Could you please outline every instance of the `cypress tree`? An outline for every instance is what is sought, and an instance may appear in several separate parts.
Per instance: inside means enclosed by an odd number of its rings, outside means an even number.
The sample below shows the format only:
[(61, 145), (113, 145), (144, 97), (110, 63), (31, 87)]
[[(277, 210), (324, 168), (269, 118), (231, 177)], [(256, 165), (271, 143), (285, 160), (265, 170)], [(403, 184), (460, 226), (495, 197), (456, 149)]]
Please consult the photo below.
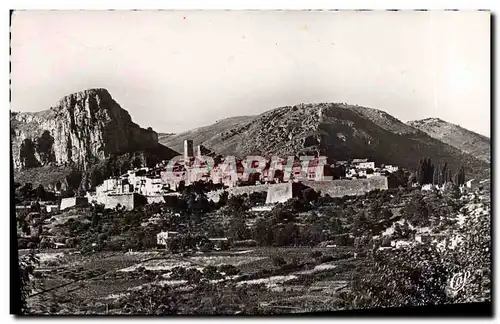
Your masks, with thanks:
[(428, 158), (426, 174), (426, 179), (425, 183), (427, 184), (431, 184), (433, 181), (434, 166), (432, 163), (430, 158)]
[(448, 170), (447, 182), (452, 182), (452, 171), (453, 170), (449, 169)]
[(417, 181), (420, 185), (423, 185), (425, 181), (425, 176), (427, 160), (425, 159), (420, 159), (419, 165), (417, 169), (416, 175)]
[(435, 185), (439, 185), (439, 167), (434, 167), (433, 165), (433, 177), (432, 184)]
[(465, 184), (465, 172), (463, 164), (458, 171), (455, 178), (456, 180), (456, 184), (460, 186)]
[(423, 160), (421, 158), (420, 160), (417, 167), (415, 172), (416, 182), (419, 183), (420, 183), (420, 175), (421, 173)]
[(447, 162), (444, 162), (444, 163), (441, 169), (440, 182), (441, 185), (446, 183), (447, 179)]

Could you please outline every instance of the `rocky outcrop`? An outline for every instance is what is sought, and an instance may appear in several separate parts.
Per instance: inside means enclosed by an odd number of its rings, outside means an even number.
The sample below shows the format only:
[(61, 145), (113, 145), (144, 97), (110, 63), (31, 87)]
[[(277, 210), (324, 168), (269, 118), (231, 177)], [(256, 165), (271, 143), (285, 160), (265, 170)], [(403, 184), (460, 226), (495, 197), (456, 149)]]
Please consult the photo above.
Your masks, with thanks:
[(125, 110), (114, 100), (106, 89), (90, 89), (65, 96), (55, 107), (44, 111), (33, 113), (11, 113), (11, 133), (12, 153), (14, 168), (18, 169), (49, 165), (70, 165), (87, 170), (89, 165), (105, 159), (112, 154), (118, 154), (158, 147), (158, 135), (151, 128), (143, 129), (133, 122), (129, 113)]

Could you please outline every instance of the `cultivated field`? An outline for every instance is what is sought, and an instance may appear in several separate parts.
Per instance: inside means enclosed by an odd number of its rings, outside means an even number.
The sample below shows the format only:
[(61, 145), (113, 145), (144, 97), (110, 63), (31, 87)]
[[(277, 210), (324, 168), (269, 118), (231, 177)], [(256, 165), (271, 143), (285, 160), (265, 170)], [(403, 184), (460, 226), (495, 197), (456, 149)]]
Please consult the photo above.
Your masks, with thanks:
[[(37, 289), (33, 291), (28, 301), (35, 311), (43, 312), (53, 303), (57, 302), (59, 307), (75, 310), (99, 312), (110, 312), (114, 300), (144, 286), (165, 285), (176, 288), (179, 294), (191, 285), (187, 280), (170, 279), (172, 268), (179, 267), (203, 271), (208, 266), (234, 265), (239, 271), (237, 275), (224, 275), (220, 279), (208, 281), (223, 287), (233, 285), (237, 287), (254, 286), (265, 289), (265, 293), (260, 293), (261, 307), (274, 309), (282, 308), (291, 311), (304, 311), (312, 309), (328, 309), (327, 304), (333, 300), (338, 292), (346, 287), (353, 267), (360, 262), (351, 256), (342, 260), (323, 262), (312, 258), (312, 254), (334, 257), (349, 254), (349, 248), (262, 248), (258, 247), (228, 251), (203, 253), (199, 252), (188, 256), (173, 255), (161, 250), (146, 252), (96, 252), (85, 256), (73, 251), (52, 251), (39, 254), (41, 264), (35, 273)], [(284, 267), (272, 263), (275, 258), (282, 258), (288, 263), (292, 261), (306, 266)], [(304, 309), (300, 309), (296, 305), (304, 305)], [(102, 303), (109, 308), (102, 308)]]

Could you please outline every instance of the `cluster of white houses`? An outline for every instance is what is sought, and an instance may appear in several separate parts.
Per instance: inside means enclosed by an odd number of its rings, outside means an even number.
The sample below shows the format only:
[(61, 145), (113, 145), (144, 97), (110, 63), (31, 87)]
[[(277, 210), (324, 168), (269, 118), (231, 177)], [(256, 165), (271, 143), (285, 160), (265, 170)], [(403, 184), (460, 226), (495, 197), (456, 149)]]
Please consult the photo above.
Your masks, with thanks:
[[(148, 203), (163, 201), (165, 195), (173, 194), (182, 185), (189, 185), (197, 181), (208, 182), (230, 187), (269, 183), (294, 182), (304, 180), (325, 181), (327, 177), (331, 175), (332, 168), (340, 167), (344, 169), (342, 177), (346, 179), (356, 179), (387, 175), (398, 170), (398, 166), (386, 165), (378, 167), (367, 159), (355, 159), (351, 161), (338, 161), (332, 164), (328, 164), (316, 157), (308, 162), (308, 167), (304, 170), (302, 161), (298, 158), (293, 161), (293, 165), (284, 179), (286, 171), (270, 169), (271, 161), (268, 159), (261, 171), (249, 174), (245, 172), (245, 161), (237, 159), (216, 160), (213, 166), (208, 167), (207, 163), (201, 158), (206, 149), (198, 145), (195, 153), (193, 149), (193, 142), (185, 139), (183, 157), (167, 167), (169, 161), (165, 161), (152, 168), (138, 168), (130, 170), (118, 177), (106, 179), (101, 185), (97, 186), (96, 191), (87, 193), (88, 202), (103, 204), (107, 208), (114, 208), (119, 205), (128, 209), (134, 209), (137, 194), (146, 197)], [(253, 161), (250, 167), (255, 168), (260, 165), (258, 161)], [(287, 159), (281, 159), (282, 166), (287, 164)], [(64, 204), (68, 208), (72, 201)]]
[[(355, 159), (351, 161), (338, 161), (334, 164), (328, 165), (317, 156), (308, 162), (308, 167), (304, 170), (302, 161), (298, 158), (294, 161), (287, 178), (284, 178), (286, 171), (280, 170), (272, 170), (269, 158), (259, 172), (251, 173), (245, 172), (245, 161), (237, 159), (228, 159), (216, 161), (213, 166), (208, 166), (206, 161), (201, 158), (205, 149), (199, 145), (194, 153), (192, 140), (185, 140), (183, 156), (167, 167), (168, 161), (159, 164), (153, 168), (142, 168), (130, 170), (118, 177), (107, 179), (97, 187), (95, 193), (87, 193), (88, 201), (103, 204), (108, 208), (113, 208), (119, 204), (127, 208), (133, 208), (134, 202), (133, 194), (139, 194), (146, 197), (149, 202), (161, 201), (165, 195), (176, 191), (182, 184), (189, 185), (197, 181), (208, 182), (230, 187), (269, 183), (276, 183), (305, 180), (324, 181), (331, 173), (331, 168), (342, 167), (344, 171), (343, 178), (350, 179), (369, 178), (375, 176), (383, 176), (389, 173), (397, 171), (398, 167), (387, 165), (377, 168), (374, 162), (370, 162), (366, 159)], [(252, 161), (251, 168), (258, 168), (259, 161)], [(287, 164), (286, 159), (281, 160), (282, 165)]]
[[(287, 159), (280, 159), (281, 166), (288, 165), (292, 167), (288, 170), (271, 167), (272, 159), (265, 159), (260, 161), (250, 161), (250, 165), (244, 160), (228, 157), (222, 161), (221, 157), (212, 159), (213, 165), (209, 165), (202, 157), (204, 153), (211, 153), (202, 146), (197, 146), (194, 151), (192, 140), (185, 140), (183, 156), (174, 161), (165, 161), (152, 168), (137, 168), (133, 170), (129, 170), (120, 176), (107, 179), (92, 192), (88, 192), (85, 197), (63, 198), (60, 206), (61, 210), (74, 206), (89, 203), (103, 204), (107, 208), (114, 208), (120, 205), (127, 209), (133, 209), (138, 200), (138, 196), (144, 196), (149, 203), (164, 201), (164, 196), (176, 193), (180, 186), (187, 185), (200, 181), (231, 188), (232, 187), (260, 184), (268, 184), (288, 182), (296, 182), (304, 180), (323, 181), (329, 180), (333, 169), (342, 169), (341, 178), (346, 179), (360, 179), (381, 176), (397, 171), (398, 167), (390, 165), (384, 165), (377, 167), (367, 159), (355, 159), (351, 161), (339, 161), (329, 164), (319, 156), (314, 157), (305, 164), (297, 157), (292, 162)], [(247, 168), (260, 171), (249, 172)]]
[(374, 162), (369, 162), (368, 159), (354, 159), (349, 163), (346, 161), (337, 162), (337, 164), (341, 163), (346, 166), (346, 179), (370, 178), (376, 176), (384, 176), (388, 173), (392, 173), (397, 171), (400, 169), (396, 166), (390, 165), (381, 165), (380, 167), (376, 167)]

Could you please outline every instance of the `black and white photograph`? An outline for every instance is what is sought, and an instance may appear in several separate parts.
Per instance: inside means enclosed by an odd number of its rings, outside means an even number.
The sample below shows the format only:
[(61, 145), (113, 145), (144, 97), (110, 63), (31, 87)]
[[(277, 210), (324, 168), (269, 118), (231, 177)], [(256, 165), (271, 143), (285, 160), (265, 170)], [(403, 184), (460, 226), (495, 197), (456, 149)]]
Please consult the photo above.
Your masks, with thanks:
[(380, 312), (414, 315), (437, 314), (451, 306), (455, 313), (491, 314), (492, 287), (491, 172), (491, 11), (481, 10), (11, 10), (10, 15), (10, 313), (23, 316), (86, 315), (171, 316), (273, 316)]

